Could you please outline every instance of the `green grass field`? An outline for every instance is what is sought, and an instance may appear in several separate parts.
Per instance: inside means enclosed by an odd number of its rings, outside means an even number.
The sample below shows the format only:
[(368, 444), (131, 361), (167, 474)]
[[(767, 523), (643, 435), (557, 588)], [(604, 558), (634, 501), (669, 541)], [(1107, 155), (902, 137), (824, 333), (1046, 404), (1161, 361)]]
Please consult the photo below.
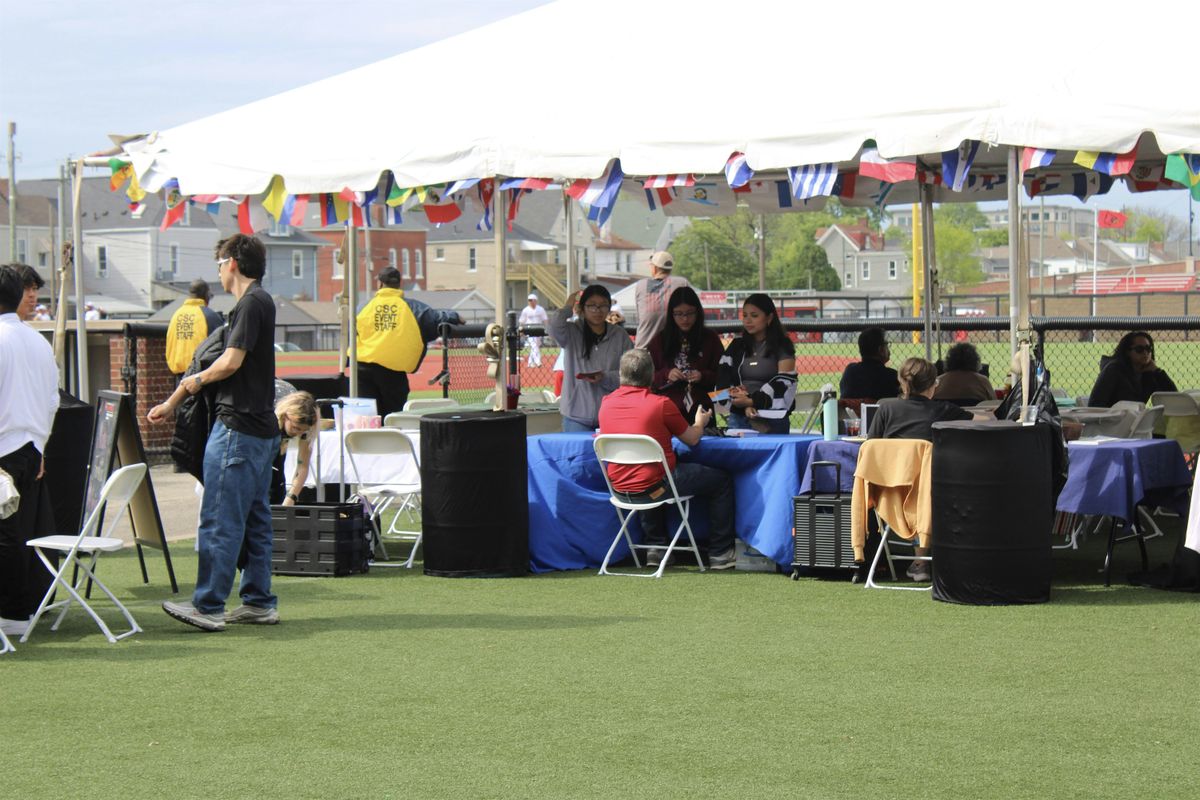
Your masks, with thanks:
[[(283, 624), (206, 634), (169, 620), (157, 606), (166, 594), (161, 562), (149, 554), (153, 585), (141, 585), (133, 552), (103, 557), (101, 572), (132, 608), (146, 632), (111, 646), (77, 609), (56, 633), (41, 627), (17, 653), (0, 656), (6, 729), (4, 796), (16, 798), (96, 797), (427, 798), (875, 798), (920, 797), (1006, 798), (1192, 797), (1199, 776), (1194, 745), (1199, 738), (1197, 596), (1099, 584), (1100, 542), (1093, 540), (1082, 550), (1057, 552), (1053, 602), (1033, 607), (959, 607), (932, 602), (927, 593), (870, 591), (841, 580), (791, 580), (782, 575), (673, 569), (660, 581), (597, 577), (588, 571), (503, 580), (438, 579), (414, 571), (374, 568), (368, 575), (340, 578), (276, 578)], [(171, 548), (186, 594), (196, 567), (190, 542)], [(1134, 568), (1136, 547), (1121, 546), (1116, 572)], [(1152, 542), (1155, 562), (1169, 557), (1174, 535)]]

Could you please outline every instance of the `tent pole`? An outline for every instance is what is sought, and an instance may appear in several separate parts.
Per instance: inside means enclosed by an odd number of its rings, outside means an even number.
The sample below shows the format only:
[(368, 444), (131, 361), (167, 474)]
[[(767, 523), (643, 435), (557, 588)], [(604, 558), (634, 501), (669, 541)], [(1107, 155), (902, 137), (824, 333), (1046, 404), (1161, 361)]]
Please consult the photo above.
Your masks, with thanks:
[(1010, 354), (1015, 353), (1019, 342), (1027, 336), (1029, 325), (1029, 287), (1028, 264), (1024, 262), (1022, 250), (1022, 230), (1018, 189), (1020, 180), (1018, 151), (1016, 147), (1009, 147), (1007, 161), (1007, 181), (1010, 291)]
[(349, 396), (358, 397), (358, 383), (357, 330), (356, 326), (358, 281), (357, 230), (351, 220), (347, 224), (347, 239), (345, 273), (345, 290), (348, 296), (347, 317), (347, 332), (349, 363)]
[(924, 331), (926, 359), (932, 362), (932, 316), (935, 311), (933, 307), (933, 284), (937, 277), (936, 261), (934, 250), (934, 236), (932, 210), (932, 187), (928, 185), (921, 185), (921, 205), (923, 245), (924, 297)]
[[(86, 403), (91, 403), (88, 378), (87, 334), (84, 307), (84, 276), (82, 242), (81, 197), (84, 164), (82, 160), (76, 160), (73, 178), (72, 195), (72, 258), (74, 267), (76, 330), (76, 381), (77, 397)], [(60, 315), (66, 315), (66, 307), (59, 309)]]
[(573, 204), (570, 197), (563, 188), (563, 195), (564, 221), (566, 228), (566, 246), (567, 250), (566, 271), (566, 290), (569, 299), (579, 288), (579, 275), (576, 268), (574, 238)]
[[(493, 197), (494, 206), (493, 213), (496, 273), (495, 294), (495, 321), (503, 330), (506, 323), (507, 304), (506, 267), (506, 245), (507, 213), (506, 192), (500, 189), (501, 177), (495, 175)], [(499, 412), (507, 408), (507, 388), (506, 384), (507, 372), (507, 350), (505, 338), (502, 333), (498, 347), (499, 355), (496, 374), (494, 410)]]

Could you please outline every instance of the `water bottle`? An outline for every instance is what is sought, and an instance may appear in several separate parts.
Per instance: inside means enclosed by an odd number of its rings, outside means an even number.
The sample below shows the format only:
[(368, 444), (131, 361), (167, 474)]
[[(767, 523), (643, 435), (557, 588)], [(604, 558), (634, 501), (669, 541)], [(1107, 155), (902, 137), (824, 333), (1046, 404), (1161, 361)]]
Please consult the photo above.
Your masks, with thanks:
[(824, 397), (822, 413), (823, 413), (822, 424), (824, 441), (835, 441), (838, 437), (838, 414), (836, 394), (831, 384), (826, 384), (822, 389)]

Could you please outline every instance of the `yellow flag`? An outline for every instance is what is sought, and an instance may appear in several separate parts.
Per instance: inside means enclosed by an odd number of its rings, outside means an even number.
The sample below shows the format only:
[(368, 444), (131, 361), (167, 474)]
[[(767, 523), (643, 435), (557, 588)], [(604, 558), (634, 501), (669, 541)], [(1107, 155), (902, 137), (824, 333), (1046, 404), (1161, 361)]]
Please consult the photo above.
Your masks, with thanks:
[(286, 193), (283, 180), (279, 175), (274, 176), (262, 201), (263, 206), (274, 219), (278, 222), (286, 199)]
[(138, 203), (146, 197), (146, 192), (141, 189), (136, 173), (131, 171), (129, 177), (129, 184), (126, 191), (127, 196), (131, 202)]

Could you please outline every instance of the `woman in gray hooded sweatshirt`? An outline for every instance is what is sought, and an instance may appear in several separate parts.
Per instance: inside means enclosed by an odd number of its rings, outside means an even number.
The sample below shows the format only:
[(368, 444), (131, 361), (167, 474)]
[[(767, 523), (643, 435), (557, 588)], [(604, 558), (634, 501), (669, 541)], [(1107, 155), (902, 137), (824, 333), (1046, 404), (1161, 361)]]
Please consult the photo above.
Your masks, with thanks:
[[(607, 289), (600, 285), (589, 285), (550, 317), (548, 328), (564, 351), (564, 380), (559, 404), (565, 432), (594, 432), (598, 426), (598, 412), (602, 398), (619, 387), (619, 363), (622, 354), (634, 346), (624, 328), (606, 322), (611, 306), (611, 297)], [(572, 312), (579, 317), (571, 321)]]

